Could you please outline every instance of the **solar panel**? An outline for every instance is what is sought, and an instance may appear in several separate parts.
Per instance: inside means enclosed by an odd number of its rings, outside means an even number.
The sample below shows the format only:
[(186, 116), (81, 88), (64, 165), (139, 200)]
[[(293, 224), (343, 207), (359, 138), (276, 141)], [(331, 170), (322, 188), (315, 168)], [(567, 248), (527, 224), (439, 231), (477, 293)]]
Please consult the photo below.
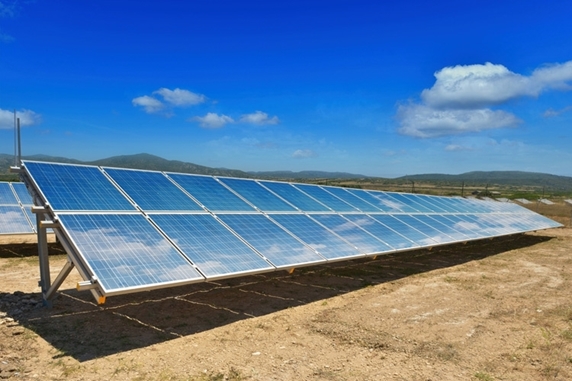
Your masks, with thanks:
[(97, 277), (98, 282), (106, 294), (110, 295), (119, 290), (147, 288), (168, 284), (172, 285), (189, 283), (194, 281), (205, 280), (203, 276), (153, 227), (145, 217), (139, 214), (60, 214), (59, 219), (72, 241), (77, 247), (87, 265)]
[(403, 235), (377, 221), (369, 215), (344, 214), (343, 217), (349, 220), (360, 227), (362, 229), (377, 237), (381, 237), (387, 244), (397, 250), (409, 249), (413, 248), (421, 246)]
[(329, 187), (323, 187), (321, 188), (334, 195), (343, 201), (364, 212), (381, 212), (381, 210), (373, 205), (362, 199), (356, 195), (347, 191), (347, 190), (343, 188)]
[(270, 217), (305, 242), (311, 247), (329, 260), (336, 259), (354, 257), (360, 255), (359, 249), (324, 227), (306, 215), (292, 214), (277, 214)]
[(0, 234), (16, 234), (33, 233), (34, 231), (31, 227), (26, 216), (22, 210), (20, 206), (14, 205), (0, 205)]
[(359, 211), (358, 209), (330, 193), (325, 190), (317, 185), (299, 184), (295, 184), (294, 186), (326, 206), (330, 209), (337, 212), (355, 212)]
[(18, 203), (10, 185), (8, 182), (0, 182), (0, 205), (14, 205)]
[(57, 211), (70, 210), (95, 210), (99, 211), (120, 210), (134, 210), (135, 208), (125, 197), (105, 176), (98, 167), (49, 163), (27, 162), (26, 167), (29, 172), (34, 174), (32, 178), (37, 188), (43, 194), (45, 202), (49, 202), (52, 209)]
[(296, 211), (294, 207), (287, 203), (253, 180), (238, 179), (232, 178), (219, 178), (220, 181), (228, 186), (255, 206), (260, 210), (265, 211)]
[(368, 254), (373, 254), (392, 251), (395, 250), (382, 240), (377, 238), (350, 221), (337, 214), (310, 214), (312, 218), (358, 248), (361, 253)]
[(426, 235), (434, 241), (438, 243), (448, 243), (456, 241), (452, 237), (444, 233), (435, 227), (430, 224), (424, 222), (419, 219), (423, 216), (421, 215), (400, 215), (395, 217), (402, 222)]
[[(90, 290), (100, 297), (190, 283), (299, 267), (476, 239), (480, 239), (560, 226), (556, 222), (515, 204), (492, 202), (454, 197), (445, 197), (257, 180), (78, 165), (24, 161), (21, 176), (26, 183), (13, 187), (0, 184), (0, 232), (29, 224), (21, 206), (32, 201), (25, 185), (31, 188), (39, 207), (43, 207), (72, 262), (84, 280), (79, 286)], [(51, 298), (71, 268), (65, 266), (54, 287), (42, 288), (45, 300)], [(14, 204), (1, 205), (7, 199)], [(47, 254), (40, 253), (40, 258), (47, 259)], [(39, 238), (45, 233), (40, 229)]]
[(325, 258), (301, 241), (271, 221), (267, 216), (260, 214), (221, 214), (217, 216), (249, 243), (275, 266), (282, 268), (291, 268), (314, 263), (320, 263), (325, 261)]
[(386, 212), (391, 213), (406, 213), (417, 212), (416, 209), (400, 201), (393, 197), (395, 194), (392, 193), (391, 195), (385, 192), (373, 191), (366, 191), (377, 200), (375, 206)]
[[(34, 225), (30, 222), (35, 221), (30, 211), (31, 205), (23, 205), (18, 198), (16, 191), (22, 184), (6, 182), (0, 182), (0, 234), (30, 234), (35, 232)], [(28, 212), (30, 216), (27, 217)]]
[(414, 242), (419, 244), (419, 246), (426, 246), (431, 247), (438, 243), (433, 240), (427, 235), (423, 233), (411, 226), (402, 221), (398, 217), (402, 215), (371, 215), (372, 219), (373, 218), (385, 226), (395, 231), (397, 231), (402, 235)]
[(331, 211), (331, 209), (317, 201), (293, 186), (292, 184), (280, 182), (264, 181), (257, 181), (262, 185), (278, 195), (300, 210), (308, 212), (324, 212)]
[(210, 210), (217, 211), (255, 211), (255, 209), (213, 177), (168, 173), (167, 175), (183, 188), (203, 205)]
[(210, 279), (228, 276), (232, 274), (245, 274), (251, 272), (260, 272), (264, 270), (271, 270), (275, 268), (228, 229), (213, 216), (209, 214), (153, 214), (149, 216), (158, 226), (205, 275)]
[(19, 200), (23, 205), (33, 205), (33, 201), (24, 183), (12, 183), (11, 184), (13, 188), (16, 193)]
[(146, 211), (166, 211), (171, 210), (194, 211), (203, 211), (203, 209), (164, 175), (160, 172), (156, 172), (124, 169), (104, 168), (104, 171), (109, 174), (114, 181), (129, 195), (140, 208)]

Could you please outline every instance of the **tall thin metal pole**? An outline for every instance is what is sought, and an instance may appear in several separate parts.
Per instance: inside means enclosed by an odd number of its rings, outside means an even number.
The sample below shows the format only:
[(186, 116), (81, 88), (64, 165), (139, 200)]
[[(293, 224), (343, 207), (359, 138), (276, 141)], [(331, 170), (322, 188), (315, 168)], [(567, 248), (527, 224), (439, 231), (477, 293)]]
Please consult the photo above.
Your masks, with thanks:
[(21, 144), (20, 125), (20, 120), (21, 119), (17, 118), (17, 136), (18, 154), (18, 161), (16, 164), (17, 167), (20, 167), (21, 163)]
[(18, 165), (17, 160), (17, 118), (16, 109), (14, 109), (14, 165), (15, 167)]

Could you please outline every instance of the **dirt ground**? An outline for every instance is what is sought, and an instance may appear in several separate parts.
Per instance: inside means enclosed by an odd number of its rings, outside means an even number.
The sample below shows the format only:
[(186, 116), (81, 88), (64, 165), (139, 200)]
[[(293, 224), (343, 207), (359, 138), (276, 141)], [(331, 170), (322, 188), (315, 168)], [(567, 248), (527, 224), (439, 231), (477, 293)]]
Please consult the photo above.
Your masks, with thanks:
[[(42, 306), (37, 282), (39, 277), (35, 243), (25, 243), (25, 236), (3, 237), (0, 243), (0, 379), (83, 380), (467, 380), (572, 380), (572, 228), (559, 228), (527, 234), (466, 243), (322, 266), (297, 269), (292, 275), (282, 272), (108, 298), (105, 305), (97, 307), (90, 292), (77, 292), (74, 285), (80, 278), (74, 270), (63, 286), (51, 309)], [(56, 243), (50, 244), (52, 277), (56, 276), (66, 260), (64, 252)]]

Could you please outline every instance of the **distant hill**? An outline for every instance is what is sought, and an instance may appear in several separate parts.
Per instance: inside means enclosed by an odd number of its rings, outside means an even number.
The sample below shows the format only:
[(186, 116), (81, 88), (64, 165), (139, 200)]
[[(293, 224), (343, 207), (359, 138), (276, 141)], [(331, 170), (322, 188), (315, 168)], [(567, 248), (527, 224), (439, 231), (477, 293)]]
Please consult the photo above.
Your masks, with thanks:
[[(213, 168), (175, 160), (169, 160), (149, 154), (141, 153), (141, 154), (117, 156), (89, 162), (66, 158), (43, 155), (26, 156), (22, 159), (56, 162), (108, 166), (112, 167), (155, 170), (210, 175), (246, 178), (265, 178), (289, 180), (322, 179), (370, 179), (375, 182), (387, 180), (385, 179), (377, 178), (343, 172), (307, 171), (296, 172), (290, 171), (273, 171), (251, 172), (222, 168)], [(544, 187), (548, 189), (568, 191), (572, 190), (572, 177), (562, 176), (540, 173), (516, 171), (475, 171), (456, 175), (436, 174), (409, 175), (390, 180), (393, 182), (403, 182), (414, 181), (445, 184), (450, 184), (456, 186), (464, 182), (466, 186), (483, 186), (487, 184), (491, 186), (498, 185), (520, 187)], [(17, 180), (17, 175), (9, 175), (9, 168), (13, 163), (13, 155), (0, 154), (0, 180)]]
[[(342, 172), (306, 171), (297, 172), (285, 171), (249, 172), (224, 168), (215, 168), (203, 166), (191, 163), (174, 160), (169, 160), (153, 155), (145, 153), (140, 154), (116, 156), (93, 161), (81, 161), (73, 159), (43, 155), (38, 155), (24, 156), (23, 159), (53, 162), (80, 164), (125, 168), (140, 169), (209, 175), (248, 178), (298, 179), (314, 179), (318, 178), (341, 179), (366, 178), (367, 176)], [(0, 173), (8, 173), (8, 168), (14, 163), (13, 155), (0, 154)]]
[(559, 190), (568, 190), (572, 189), (572, 177), (560, 176), (549, 174), (532, 172), (514, 171), (474, 171), (457, 175), (437, 174), (427, 174), (406, 176), (398, 178), (400, 180), (407, 180), (448, 183), (460, 183), (465, 182), (466, 186), (487, 184), (491, 185), (516, 186), (514, 187), (531, 186), (544, 187)]
[[(173, 172), (198, 174), (248, 178), (253, 176), (245, 171), (221, 168), (213, 168), (175, 160), (169, 160), (149, 154), (143, 153), (141, 154), (117, 156), (93, 161), (81, 161), (73, 159), (43, 155), (39, 155), (23, 156), (22, 159), (43, 161), (104, 166), (125, 168), (155, 170)], [(0, 173), (9, 174), (9, 167), (13, 165), (13, 155), (0, 154)]]
[(104, 166), (124, 168), (142, 169), (173, 172), (199, 174), (221, 176), (248, 178), (253, 177), (248, 173), (243, 171), (223, 168), (215, 168), (203, 166), (191, 163), (174, 160), (169, 160), (149, 154), (141, 153), (141, 154), (118, 156), (108, 158), (84, 163), (90, 165)]
[(343, 172), (336, 172), (314, 171), (302, 171), (298, 172), (288, 171), (263, 171), (255, 172), (251, 171), (247, 172), (254, 177), (270, 178), (279, 179), (319, 179), (323, 178), (334, 179), (348, 179), (365, 178), (369, 178), (369, 176), (362, 175)]

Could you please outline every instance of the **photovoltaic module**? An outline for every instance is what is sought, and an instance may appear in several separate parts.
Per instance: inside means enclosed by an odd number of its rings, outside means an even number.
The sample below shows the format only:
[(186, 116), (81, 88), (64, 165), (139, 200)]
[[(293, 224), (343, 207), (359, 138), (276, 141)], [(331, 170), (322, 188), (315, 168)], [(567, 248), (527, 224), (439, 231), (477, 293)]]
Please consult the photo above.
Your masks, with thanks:
[(70, 262), (53, 285), (44, 278), (44, 298), (50, 298), (74, 265), (85, 280), (77, 287), (91, 290), (101, 304), (107, 296), (278, 270), (292, 270), (298, 267), (507, 235), (562, 226), (556, 222), (515, 204), (462, 198), (421, 195), (271, 181), (29, 161), (23, 161), (21, 175), (34, 199), (37, 212), (45, 222), (41, 224), (53, 229), (69, 255)]

